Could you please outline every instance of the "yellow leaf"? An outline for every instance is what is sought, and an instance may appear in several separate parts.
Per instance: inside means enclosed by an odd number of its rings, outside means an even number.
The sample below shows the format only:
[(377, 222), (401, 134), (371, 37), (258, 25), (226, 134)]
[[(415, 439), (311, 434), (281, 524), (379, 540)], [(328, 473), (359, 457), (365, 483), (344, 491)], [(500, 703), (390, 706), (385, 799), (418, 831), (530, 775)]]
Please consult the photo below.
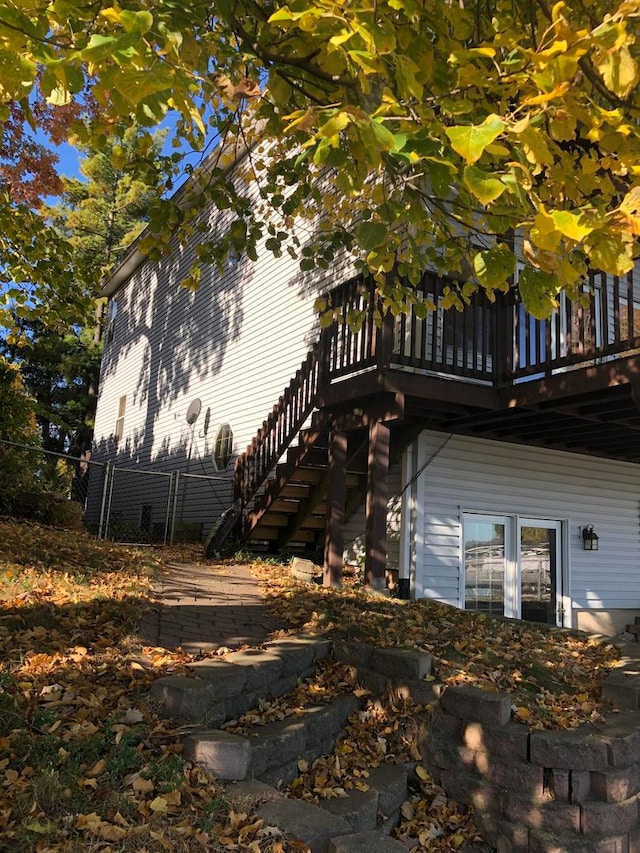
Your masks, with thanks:
[(181, 801), (181, 794), (180, 790), (175, 790), (163, 794), (162, 798), (166, 801), (167, 805), (180, 805)]
[(567, 92), (569, 88), (569, 84), (567, 81), (563, 81), (550, 92), (544, 93), (524, 99), (521, 104), (524, 106), (537, 105), (542, 104), (561, 96)]
[(24, 828), (31, 832), (34, 832), (40, 834), (47, 834), (52, 831), (55, 831), (56, 827), (52, 821), (47, 821), (44, 825), (37, 821), (33, 821), (29, 823), (24, 825)]
[(422, 765), (418, 765), (415, 770), (416, 774), (421, 781), (426, 781), (430, 779), (430, 775), (426, 769)]
[(159, 796), (150, 802), (149, 806), (154, 812), (163, 813), (167, 813), (167, 800), (164, 798)]
[(132, 786), (135, 791), (146, 793), (151, 791), (155, 788), (154, 783), (151, 779), (146, 779), (140, 776), (137, 776), (133, 779)]
[(128, 833), (126, 829), (102, 821), (101, 824), (98, 828), (96, 834), (102, 839), (109, 841), (119, 841), (126, 837)]
[(593, 227), (585, 223), (580, 213), (577, 214), (570, 211), (561, 210), (552, 212), (551, 216), (558, 231), (570, 239), (577, 241), (581, 240), (593, 231)]
[(529, 709), (525, 707), (518, 707), (515, 713), (518, 718), (523, 720), (527, 720), (531, 718), (531, 713)]
[(640, 78), (639, 66), (626, 45), (622, 45), (616, 51), (604, 51), (593, 61), (602, 77), (607, 88), (621, 98), (626, 98), (634, 89)]
[(88, 770), (86, 775), (89, 777), (97, 777), (101, 775), (105, 771), (106, 767), (106, 762), (104, 759), (100, 759)]
[(75, 827), (79, 829), (86, 829), (94, 831), (99, 827), (102, 822), (96, 812), (88, 814), (78, 814), (76, 817)]
[(409, 801), (405, 801), (401, 807), (401, 812), (403, 816), (406, 820), (412, 820), (414, 816), (414, 809), (413, 805)]

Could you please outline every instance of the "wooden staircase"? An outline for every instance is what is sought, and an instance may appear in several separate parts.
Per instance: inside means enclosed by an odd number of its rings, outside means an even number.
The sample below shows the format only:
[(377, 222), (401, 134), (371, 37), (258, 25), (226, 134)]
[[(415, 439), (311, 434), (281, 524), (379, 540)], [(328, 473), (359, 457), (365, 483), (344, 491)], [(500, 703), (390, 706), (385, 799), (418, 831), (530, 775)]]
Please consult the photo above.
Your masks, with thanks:
[[(284, 460), (276, 466), (275, 476), (267, 480), (263, 491), (255, 497), (253, 506), (245, 516), (243, 536), (247, 541), (265, 546), (270, 550), (311, 551), (323, 547), (327, 506), (326, 502), (329, 483), (328, 445), (332, 416), (324, 412), (314, 412), (310, 426), (300, 432), (298, 443), (290, 447)], [(345, 519), (349, 517), (362, 502), (366, 493), (367, 471), (366, 440), (354, 434), (351, 441), (346, 478), (347, 496)]]

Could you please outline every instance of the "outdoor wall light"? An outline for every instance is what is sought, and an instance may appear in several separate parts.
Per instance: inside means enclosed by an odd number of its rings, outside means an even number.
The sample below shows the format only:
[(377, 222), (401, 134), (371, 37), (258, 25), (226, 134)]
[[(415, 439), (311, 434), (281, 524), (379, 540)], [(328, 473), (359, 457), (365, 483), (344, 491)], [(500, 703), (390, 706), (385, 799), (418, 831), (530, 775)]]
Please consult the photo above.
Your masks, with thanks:
[(586, 525), (582, 530), (583, 549), (589, 551), (597, 551), (599, 547), (599, 537), (594, 531), (593, 525)]

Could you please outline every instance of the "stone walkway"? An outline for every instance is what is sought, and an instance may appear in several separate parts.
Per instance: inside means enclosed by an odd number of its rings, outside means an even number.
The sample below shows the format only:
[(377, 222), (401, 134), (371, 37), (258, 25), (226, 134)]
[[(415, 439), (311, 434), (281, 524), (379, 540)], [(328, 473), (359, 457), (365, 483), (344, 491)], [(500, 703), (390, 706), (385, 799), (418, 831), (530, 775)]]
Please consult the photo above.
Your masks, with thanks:
[(269, 615), (257, 581), (247, 565), (206, 565), (174, 563), (169, 565), (153, 587), (158, 601), (142, 618), (138, 633), (144, 644), (171, 649), (179, 647), (192, 654), (215, 650), (222, 646), (234, 649), (244, 645), (254, 646), (263, 643), (278, 626), (277, 622)]

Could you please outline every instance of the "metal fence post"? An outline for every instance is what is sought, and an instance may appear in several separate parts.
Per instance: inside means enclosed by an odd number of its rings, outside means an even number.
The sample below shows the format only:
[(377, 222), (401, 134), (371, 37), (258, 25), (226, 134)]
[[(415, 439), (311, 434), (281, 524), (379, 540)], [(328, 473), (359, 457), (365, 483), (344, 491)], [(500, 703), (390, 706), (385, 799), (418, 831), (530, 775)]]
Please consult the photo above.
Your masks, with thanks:
[(115, 477), (115, 470), (112, 463), (108, 463), (109, 475), (109, 481), (104, 527), (104, 534), (102, 538), (106, 539), (108, 536), (112, 505), (113, 489)]
[[(110, 494), (111, 496), (110, 484), (112, 479), (113, 467), (111, 463), (107, 462), (104, 466), (100, 509), (98, 531), (98, 539), (106, 539), (106, 531), (108, 524), (108, 518), (110, 511)], [(106, 508), (109, 502), (109, 509)]]
[(170, 533), (168, 544), (172, 545), (174, 541), (176, 518), (178, 500), (180, 484), (180, 472), (175, 470), (174, 489), (171, 518)]
[(173, 470), (170, 475), (168, 491), (167, 504), (165, 516), (165, 522), (164, 529), (163, 544), (167, 545), (169, 539), (171, 527), (171, 509), (174, 490), (174, 473)]

